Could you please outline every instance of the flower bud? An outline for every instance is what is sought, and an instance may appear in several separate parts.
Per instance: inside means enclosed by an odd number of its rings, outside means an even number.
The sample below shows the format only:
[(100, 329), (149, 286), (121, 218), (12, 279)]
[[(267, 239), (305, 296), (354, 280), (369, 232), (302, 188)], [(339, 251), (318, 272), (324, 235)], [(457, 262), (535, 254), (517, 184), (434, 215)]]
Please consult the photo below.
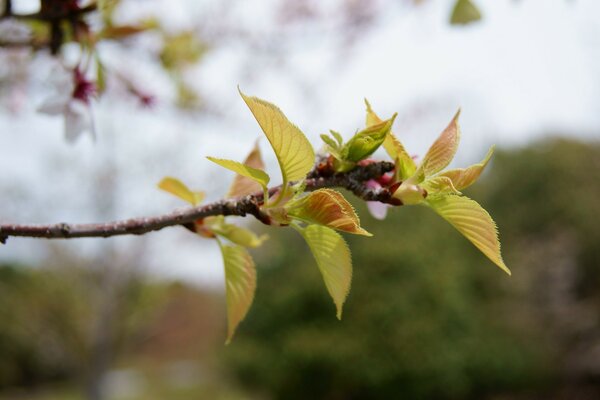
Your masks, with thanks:
[(427, 192), (423, 189), (417, 185), (406, 182), (403, 182), (394, 193), (393, 197), (400, 200), (404, 205), (413, 205), (421, 203), (427, 197)]

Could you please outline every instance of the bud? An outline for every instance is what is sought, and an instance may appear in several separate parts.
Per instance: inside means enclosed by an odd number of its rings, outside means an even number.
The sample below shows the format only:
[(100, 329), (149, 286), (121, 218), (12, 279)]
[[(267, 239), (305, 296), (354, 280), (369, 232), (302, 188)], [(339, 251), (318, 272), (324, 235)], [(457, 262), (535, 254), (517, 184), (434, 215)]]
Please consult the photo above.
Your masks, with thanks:
[(393, 197), (401, 201), (405, 205), (413, 205), (421, 203), (427, 196), (427, 192), (419, 186), (405, 181), (398, 188), (394, 193)]

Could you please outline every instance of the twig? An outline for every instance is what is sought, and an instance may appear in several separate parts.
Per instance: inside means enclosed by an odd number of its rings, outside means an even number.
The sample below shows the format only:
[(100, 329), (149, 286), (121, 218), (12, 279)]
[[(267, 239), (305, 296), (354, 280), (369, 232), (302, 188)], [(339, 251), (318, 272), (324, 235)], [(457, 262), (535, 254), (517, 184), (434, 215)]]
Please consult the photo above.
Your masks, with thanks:
[[(158, 230), (171, 226), (187, 226), (197, 220), (207, 217), (220, 215), (227, 216), (231, 215), (240, 216), (252, 215), (264, 223), (269, 223), (268, 217), (260, 208), (264, 200), (261, 192), (236, 199), (226, 199), (200, 206), (176, 210), (167, 214), (151, 217), (143, 217), (105, 223), (83, 224), (60, 223), (47, 225), (35, 224), (0, 224), (0, 242), (5, 243), (9, 236), (55, 239), (81, 238), (88, 237), (108, 237), (133, 234), (139, 235)], [(307, 177), (305, 191), (311, 191), (326, 187), (335, 187), (346, 188), (363, 200), (390, 203), (391, 193), (387, 189), (375, 190), (367, 188), (364, 182), (370, 179), (375, 179), (395, 168), (392, 162), (378, 162), (364, 166), (360, 166), (349, 172), (335, 174), (315, 168)], [(273, 194), (282, 188), (274, 187), (268, 191)]]

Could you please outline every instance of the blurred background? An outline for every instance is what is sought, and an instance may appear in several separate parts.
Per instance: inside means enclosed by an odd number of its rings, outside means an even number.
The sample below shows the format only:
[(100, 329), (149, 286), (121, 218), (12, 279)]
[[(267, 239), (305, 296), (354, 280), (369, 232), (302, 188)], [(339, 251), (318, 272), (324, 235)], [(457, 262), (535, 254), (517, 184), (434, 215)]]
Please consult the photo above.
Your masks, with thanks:
[[(155, 189), (161, 177), (172, 174), (215, 200), (225, 194), (233, 176), (206, 161), (205, 155), (242, 160), (262, 133), (238, 95), (237, 88), (278, 104), (318, 148), (318, 135), (334, 128), (346, 137), (364, 126), (364, 97), (383, 118), (398, 112), (394, 130), (412, 154), (421, 156), (461, 106), (462, 142), (453, 166), (466, 166), (479, 161), (494, 142), (498, 149), (482, 179), (465, 193), (486, 207), (499, 226), (504, 258), (514, 274), (509, 279), (445, 222), (423, 207), (392, 209), (385, 221), (375, 221), (360, 202), (353, 201), (371, 238), (348, 237), (354, 260), (354, 279), (342, 321), (338, 321), (315, 264), (297, 233), (249, 224), (271, 236), (267, 243), (253, 252), (259, 273), (255, 302), (231, 344), (225, 347), (226, 321), (222, 261), (216, 244), (176, 227), (139, 237), (61, 241), (10, 239), (0, 250), (0, 399), (392, 399), (600, 399), (600, 82), (600, 3), (593, 0), (326, 0), (211, 1), (123, 0), (101, 2), (101, 10), (85, 16), (91, 30), (108, 25), (118, 28), (97, 44), (96, 78), (103, 78), (102, 94), (91, 103), (96, 140), (85, 134), (74, 145), (63, 140), (64, 118), (38, 113), (39, 105), (54, 94), (61, 72), (80, 58), (78, 44), (65, 43), (58, 57), (16, 43), (23, 37), (34, 42), (45, 34), (39, 26), (10, 18), (0, 20), (0, 222), (93, 222), (164, 213), (184, 204)], [(39, 11), (39, 0), (12, 0), (15, 15)], [(269, 172), (277, 176), (277, 163), (264, 139), (260, 143)]]

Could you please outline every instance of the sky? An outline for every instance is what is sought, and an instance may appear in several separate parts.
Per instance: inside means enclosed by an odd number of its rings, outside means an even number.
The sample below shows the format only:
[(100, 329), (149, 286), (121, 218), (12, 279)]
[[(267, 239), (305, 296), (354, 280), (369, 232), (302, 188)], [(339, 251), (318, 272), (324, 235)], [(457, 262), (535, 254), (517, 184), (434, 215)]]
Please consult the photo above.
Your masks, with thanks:
[[(209, 51), (202, 63), (185, 73), (214, 113), (183, 113), (167, 105), (174, 93), (168, 77), (134, 48), (101, 47), (101, 53), (109, 66), (132, 69), (134, 78), (160, 98), (155, 109), (142, 110), (130, 100), (104, 97), (93, 105), (98, 141), (83, 138), (73, 146), (64, 141), (62, 119), (38, 114), (35, 109), (50, 94), (54, 72), (47, 57), (41, 57), (29, 66), (38, 76), (24, 96), (18, 113), (0, 109), (0, 220), (8, 222), (92, 222), (164, 213), (185, 205), (155, 189), (158, 181), (168, 174), (208, 193), (208, 202), (222, 197), (234, 176), (205, 160), (205, 155), (241, 160), (262, 133), (237, 93), (237, 84), (247, 93), (275, 102), (318, 148), (319, 135), (333, 128), (347, 137), (364, 125), (364, 97), (383, 118), (399, 112), (394, 131), (414, 155), (422, 154), (461, 107), (462, 141), (454, 165), (468, 165), (481, 159), (492, 143), (504, 148), (525, 145), (548, 135), (558, 134), (588, 140), (600, 140), (600, 2), (593, 0), (530, 0), (524, 1), (478, 0), (484, 20), (462, 28), (448, 25), (452, 1), (429, 0), (416, 7), (406, 1), (374, 2), (387, 10), (378, 16), (374, 25), (344, 45), (335, 28), (337, 21), (335, 15), (320, 26), (289, 26), (284, 30), (293, 39), (283, 43), (277, 56), (267, 54), (259, 44), (273, 31), (269, 23), (275, 0), (260, 2), (230, 2), (229, 21), (256, 35), (258, 48), (231, 37)], [(95, 260), (111, 249), (140, 254), (140, 260), (153, 275), (183, 278), (191, 282), (220, 286), (223, 279), (222, 264), (216, 243), (195, 237), (183, 229), (173, 228), (145, 236), (97, 240), (56, 241), (51, 245)], [(168, 29), (197, 28), (203, 16), (219, 13), (220, 1), (131, 1), (131, 9), (121, 10), (122, 21), (159, 12)], [(44, 240), (12, 239), (0, 249), (0, 261), (15, 260), (30, 264), (44, 260), (52, 251)], [(276, 162), (264, 139), (260, 143), (271, 176), (277, 175)], [(151, 47), (157, 45), (151, 36), (138, 42)], [(364, 215), (365, 227), (376, 221)]]

